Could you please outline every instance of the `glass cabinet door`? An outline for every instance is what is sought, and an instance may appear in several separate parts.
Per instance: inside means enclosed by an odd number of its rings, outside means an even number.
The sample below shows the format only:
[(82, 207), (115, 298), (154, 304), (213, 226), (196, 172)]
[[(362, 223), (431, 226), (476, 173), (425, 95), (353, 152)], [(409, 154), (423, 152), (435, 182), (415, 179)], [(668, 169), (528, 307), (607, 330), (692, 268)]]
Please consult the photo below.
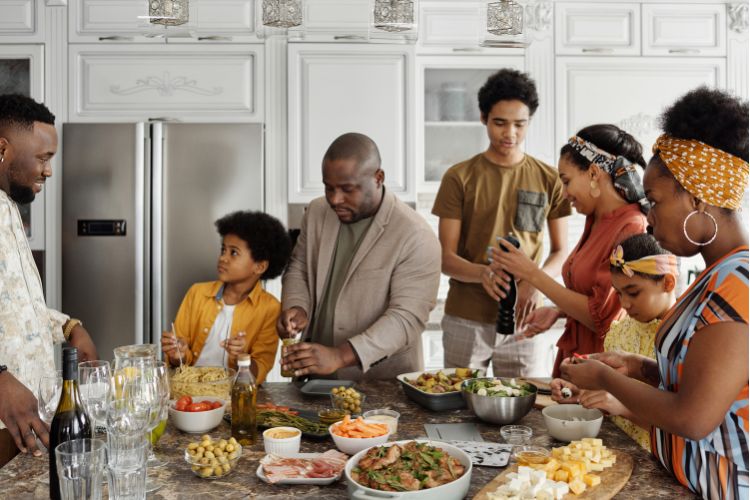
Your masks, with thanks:
[[(42, 57), (42, 45), (9, 45), (0, 47), (0, 94), (14, 93), (31, 97), (39, 101), (43, 99), (42, 81), (41, 77)], [(20, 205), (19, 208), (26, 233), (30, 243), (32, 250), (44, 250), (44, 192), (43, 190), (31, 204)]]
[(444, 172), (451, 166), (486, 150), (489, 144), (485, 127), (481, 122), (477, 96), (478, 92), (489, 76), (504, 67), (523, 68), (523, 57), (505, 56), (437, 56), (425, 58), (420, 74), (423, 91), (423, 105), (418, 116), (422, 121), (422, 157), (418, 171), (419, 190), (425, 192), (436, 192)]

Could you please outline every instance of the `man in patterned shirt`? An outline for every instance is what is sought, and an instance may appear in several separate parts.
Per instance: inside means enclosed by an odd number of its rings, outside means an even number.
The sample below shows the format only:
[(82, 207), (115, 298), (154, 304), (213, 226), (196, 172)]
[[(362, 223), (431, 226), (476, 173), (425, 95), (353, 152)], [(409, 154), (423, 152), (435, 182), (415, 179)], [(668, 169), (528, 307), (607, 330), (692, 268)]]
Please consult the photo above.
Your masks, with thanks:
[(55, 370), (53, 343), (67, 341), (79, 349), (79, 361), (97, 359), (96, 349), (89, 335), (80, 322), (46, 306), (42, 285), (23, 227), (18, 205), (30, 203), (41, 190), (46, 178), (52, 175), (50, 161), (57, 149), (57, 135), (54, 125), (54, 117), (45, 106), (21, 95), (0, 95), (0, 396), (0, 467), (20, 451), (32, 451), (36, 457), (42, 454), (36, 447), (36, 435), (44, 445), (48, 445), (48, 425), (38, 417), (36, 399), (33, 393), (40, 377)]

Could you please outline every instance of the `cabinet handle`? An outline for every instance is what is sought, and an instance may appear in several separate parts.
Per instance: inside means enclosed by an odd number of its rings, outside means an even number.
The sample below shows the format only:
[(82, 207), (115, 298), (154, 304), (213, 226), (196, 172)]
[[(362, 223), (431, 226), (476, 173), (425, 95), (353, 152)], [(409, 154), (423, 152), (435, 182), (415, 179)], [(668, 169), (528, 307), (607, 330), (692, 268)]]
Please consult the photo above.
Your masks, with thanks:
[(226, 36), (210, 35), (212, 36), (200, 36), (198, 37), (198, 41), (232, 41), (232, 37)]
[(583, 48), (582, 51), (584, 53), (613, 53), (615, 49), (607, 48)]
[(332, 38), (335, 40), (366, 40), (366, 37), (361, 35), (336, 35)]
[(482, 50), (481, 48), (477, 47), (461, 47), (457, 48), (453, 48), (452, 51), (455, 52), (481, 52)]
[(112, 36), (104, 36), (98, 37), (99, 42), (100, 41), (133, 41), (133, 37), (121, 36), (114, 35)]
[(668, 53), (673, 54), (699, 54), (701, 50), (695, 49), (669, 49)]

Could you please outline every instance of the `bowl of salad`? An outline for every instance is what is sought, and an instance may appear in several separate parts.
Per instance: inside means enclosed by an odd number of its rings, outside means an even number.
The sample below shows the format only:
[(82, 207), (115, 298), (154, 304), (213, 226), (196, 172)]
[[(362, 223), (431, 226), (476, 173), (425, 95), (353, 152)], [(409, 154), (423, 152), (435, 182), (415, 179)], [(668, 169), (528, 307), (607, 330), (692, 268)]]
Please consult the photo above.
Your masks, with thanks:
[(493, 377), (477, 378), (464, 381), (461, 386), (461, 392), (469, 408), (483, 421), (495, 424), (508, 424), (513, 423), (521, 419), (532, 409), (536, 399), (537, 387), (531, 384), (513, 378)]

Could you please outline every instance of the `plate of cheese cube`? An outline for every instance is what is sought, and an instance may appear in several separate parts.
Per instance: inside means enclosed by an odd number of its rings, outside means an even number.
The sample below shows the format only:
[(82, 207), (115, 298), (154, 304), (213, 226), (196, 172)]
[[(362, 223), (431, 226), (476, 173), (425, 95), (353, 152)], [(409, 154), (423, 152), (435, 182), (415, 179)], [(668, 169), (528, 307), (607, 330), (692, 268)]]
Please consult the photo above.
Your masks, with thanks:
[(549, 458), (543, 461), (535, 460), (533, 464), (525, 462), (521, 459), (491, 481), (475, 496), (473, 500), (514, 500), (525, 499), (556, 500), (591, 499), (606, 500), (612, 498), (627, 482), (633, 470), (633, 459), (627, 453), (606, 448), (601, 439), (585, 438), (579, 441), (573, 441), (569, 445), (552, 449)]

